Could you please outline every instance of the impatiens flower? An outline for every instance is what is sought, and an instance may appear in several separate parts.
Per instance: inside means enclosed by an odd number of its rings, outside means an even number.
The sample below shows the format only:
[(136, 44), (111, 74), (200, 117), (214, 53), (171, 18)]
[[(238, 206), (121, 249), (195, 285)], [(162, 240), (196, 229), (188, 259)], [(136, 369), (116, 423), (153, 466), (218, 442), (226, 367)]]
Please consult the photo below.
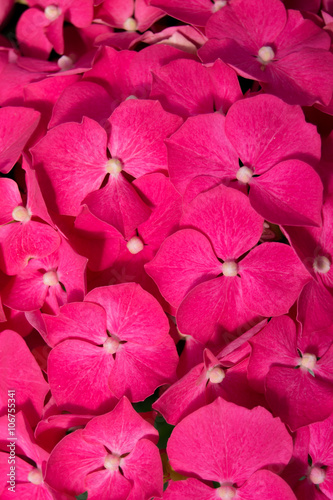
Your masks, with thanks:
[[(248, 378), (251, 386), (258, 391), (265, 392), (266, 399), (274, 414), (278, 415), (293, 431), (300, 427), (323, 420), (331, 415), (333, 411), (333, 378), (332, 374), (333, 352), (333, 345), (329, 338), (332, 334), (332, 329), (327, 332), (318, 332), (305, 338), (297, 337), (295, 324), (288, 316), (282, 316), (278, 318), (273, 318), (267, 327), (262, 330), (257, 336), (250, 340), (252, 350), (248, 370)], [(321, 346), (321, 336), (324, 340)]]
[(62, 308), (58, 316), (43, 316), (47, 328), (46, 340), (51, 346), (56, 345), (49, 355), (48, 364), (48, 373), (53, 395), (58, 406), (70, 411), (79, 411), (83, 413), (98, 413), (109, 410), (114, 407), (116, 401), (125, 395), (132, 401), (140, 401), (152, 394), (157, 387), (175, 381), (175, 372), (178, 359), (175, 346), (169, 334), (169, 324), (161, 307), (155, 299), (138, 285), (133, 283), (97, 288), (87, 294), (83, 303), (69, 304)]
[[(300, 225), (320, 225), (321, 219), (320, 213), (322, 202), (322, 186), (319, 176), (309, 164), (316, 164), (320, 158), (320, 137), (313, 125), (306, 123), (301, 109), (295, 106), (291, 107), (276, 97), (267, 95), (261, 95), (238, 101), (232, 105), (226, 117), (219, 114), (208, 114), (191, 118), (167, 141), (168, 155), (168, 166), (171, 180), (179, 191), (183, 194), (191, 179), (199, 175), (211, 175), (232, 186), (249, 187), (249, 197), (251, 204), (257, 212), (270, 222), (277, 224)], [(307, 204), (303, 203), (305, 189), (307, 193)]]
[(330, 102), (332, 96), (333, 76), (333, 55), (329, 52), (330, 40), (329, 35), (311, 21), (303, 18), (300, 12), (286, 9), (279, 0), (233, 0), (230, 4), (221, 9), (209, 19), (206, 28), (206, 34), (210, 41), (198, 52), (204, 62), (212, 62), (218, 57), (235, 68), (241, 76), (259, 81), (265, 92), (276, 94), (288, 103), (310, 106), (316, 102), (326, 105)]
[(8, 391), (15, 391), (15, 404), (16, 412), (23, 410), (29, 422), (32, 426), (36, 425), (41, 416), (45, 397), (49, 390), (48, 384), (45, 380), (40, 369), (25, 342), (19, 334), (11, 330), (7, 330), (0, 333), (0, 376), (1, 380), (0, 397), (1, 416), (8, 413)]
[[(154, 99), (158, 99), (166, 110), (185, 117), (199, 114), (200, 113), (212, 113), (216, 111), (226, 112), (231, 104), (242, 97), (240, 87), (235, 72), (220, 60), (218, 60), (211, 66), (206, 66), (191, 60), (180, 60), (173, 61), (153, 72), (153, 83), (150, 98)], [(195, 80), (196, 84), (192, 85)]]
[(51, 254), (41, 259), (30, 259), (25, 268), (18, 274), (10, 279), (2, 291), (3, 301), (6, 306), (21, 311), (34, 311), (43, 307), (44, 312), (50, 312), (55, 314), (59, 311), (59, 307), (65, 303), (80, 300), (84, 297), (85, 289), (85, 269), (87, 260), (76, 253), (66, 241), (63, 237), (59, 248)]
[(92, 419), (83, 430), (78, 430), (63, 438), (50, 455), (46, 475), (46, 480), (55, 490), (73, 495), (78, 495), (87, 491), (89, 500), (148, 500), (154, 497), (161, 498), (163, 491), (163, 476), (161, 460), (156, 444), (158, 440), (158, 432), (136, 412), (126, 398), (122, 399), (113, 411)]
[(153, 260), (145, 266), (149, 275), (153, 277), (165, 299), (177, 308), (177, 325), (182, 334), (191, 335), (203, 343), (209, 341), (222, 343), (224, 331), (236, 333), (240, 327), (259, 320), (260, 316), (276, 316), (287, 312), (298, 296), (305, 283), (311, 279), (304, 267), (290, 247), (280, 243), (265, 243), (253, 248), (260, 238), (263, 228), (263, 220), (252, 208), (247, 197), (235, 189), (229, 188), (222, 185), (200, 194), (188, 205), (181, 220), (181, 226), (186, 228), (175, 233), (167, 238)]
[[(280, 472), (292, 456), (292, 440), (285, 427), (279, 419), (274, 419), (268, 411), (261, 407), (249, 410), (217, 398), (213, 403), (198, 410), (183, 419), (174, 429), (168, 442), (167, 451), (171, 465), (176, 472), (191, 478), (185, 481), (178, 481), (170, 484), (163, 498), (170, 500), (180, 500), (186, 498), (195, 498), (207, 500), (230, 500), (234, 498), (245, 500), (256, 498), (268, 498), (272, 500), (296, 500), (295, 496), (290, 488), (282, 479), (271, 471)], [(213, 481), (219, 483), (218, 489), (214, 489), (192, 477), (207, 481)]]
[(333, 497), (332, 492), (333, 476), (332, 478), (333, 455), (333, 415), (321, 422), (314, 423), (297, 431), (295, 438), (294, 450), (292, 459), (287, 467), (283, 472), (283, 476), (293, 489), (298, 499), (305, 499), (309, 498), (317, 500), (331, 500)]
[(40, 119), (40, 113), (32, 109), (21, 107), (12, 107), (8, 106), (0, 109), (0, 172), (5, 174), (8, 173), (18, 160), (22, 153), (24, 147), (36, 128)]

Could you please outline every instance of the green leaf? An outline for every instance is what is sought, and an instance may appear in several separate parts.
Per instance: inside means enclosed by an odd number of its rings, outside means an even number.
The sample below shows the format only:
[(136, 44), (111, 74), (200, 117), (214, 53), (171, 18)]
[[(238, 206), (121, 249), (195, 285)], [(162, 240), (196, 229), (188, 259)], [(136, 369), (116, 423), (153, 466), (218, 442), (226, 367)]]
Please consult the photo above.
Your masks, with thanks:
[(161, 449), (165, 449), (169, 438), (174, 427), (173, 425), (168, 424), (162, 416), (157, 416), (154, 425), (154, 427), (158, 430), (159, 434), (158, 448)]
[(88, 498), (88, 493), (87, 491), (77, 496), (76, 497), (77, 500), (87, 500)]

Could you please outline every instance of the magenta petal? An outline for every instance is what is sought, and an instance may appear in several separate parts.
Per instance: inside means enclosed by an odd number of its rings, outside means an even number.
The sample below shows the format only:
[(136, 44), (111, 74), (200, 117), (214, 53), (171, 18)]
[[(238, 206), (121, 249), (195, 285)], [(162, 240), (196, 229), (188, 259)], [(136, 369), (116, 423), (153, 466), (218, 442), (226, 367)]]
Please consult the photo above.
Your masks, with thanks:
[(8, 413), (8, 390), (15, 390), (16, 412), (23, 410), (28, 418), (32, 426), (35, 426), (40, 418), (44, 404), (44, 400), (49, 388), (36, 361), (21, 336), (14, 331), (6, 330), (0, 333), (0, 375), (2, 380), (0, 397), (1, 399), (1, 413)]
[[(118, 159), (122, 162), (124, 170), (135, 177), (139, 177), (145, 174), (160, 171), (167, 171), (167, 153), (164, 140), (179, 128), (183, 121), (180, 117), (164, 111), (161, 105), (158, 101), (152, 101), (135, 99), (131, 99), (120, 104), (110, 117), (109, 121), (111, 125), (111, 135), (108, 146), (112, 157)], [(156, 127), (157, 122), (159, 126)]]
[(241, 279), (238, 277), (228, 277), (222, 276), (213, 280), (207, 281), (198, 285), (189, 292), (181, 303), (177, 311), (177, 322), (180, 332), (184, 335), (191, 335), (197, 340), (205, 344), (209, 341), (216, 343), (221, 347), (230, 342), (230, 332), (239, 335), (248, 329), (260, 319), (257, 314), (252, 312), (244, 302), (243, 297)]
[(206, 393), (205, 389), (208, 380), (205, 375), (203, 363), (200, 363), (179, 380), (173, 384), (165, 391), (153, 405), (153, 408), (162, 414), (166, 421), (170, 424), (175, 425), (186, 416), (206, 404)]
[(126, 500), (131, 490), (131, 484), (119, 471), (111, 472), (109, 470), (104, 469), (90, 473), (85, 480), (85, 488), (88, 492), (89, 499), (94, 500), (108, 500), (112, 497), (112, 500)]
[(194, 498), (202, 500), (217, 500), (216, 490), (199, 481), (195, 479), (190, 478), (190, 479), (178, 481), (170, 481), (166, 490), (163, 496), (163, 500), (183, 500), (186, 498), (190, 499)]
[(293, 365), (297, 356), (296, 333), (296, 327), (293, 321), (287, 316), (280, 316), (271, 320), (265, 328), (250, 340), (252, 351), (248, 367), (248, 379), (252, 388), (259, 392), (264, 393), (264, 385), (266, 376), (272, 364), (277, 363), (287, 365)]
[(82, 303), (76, 303), (66, 304), (60, 308), (60, 313), (56, 316), (43, 314), (43, 319), (46, 325), (47, 333), (45, 340), (52, 348), (63, 340), (70, 338), (82, 339), (96, 343), (98, 345), (103, 344), (107, 337), (106, 328), (106, 315), (104, 309), (97, 304), (86, 302)]
[(45, 257), (56, 251), (60, 243), (60, 238), (58, 233), (49, 225), (31, 220), (23, 223), (14, 223), (3, 226), (0, 230), (0, 245), (1, 249), (0, 264), (3, 271), (10, 275), (19, 274), (27, 265), (31, 258), (40, 259)]
[(152, 346), (164, 341), (169, 329), (169, 323), (160, 305), (153, 296), (141, 288), (141, 286), (135, 283), (128, 283), (105, 287), (96, 288), (86, 295), (85, 300), (98, 303), (105, 309), (107, 317), (107, 328), (110, 333), (117, 336), (123, 341), (131, 341), (144, 346)]
[(119, 402), (113, 411), (93, 419), (88, 423), (84, 431), (84, 437), (88, 440), (93, 440), (106, 446), (113, 453), (119, 456), (131, 452), (139, 440), (143, 438), (148, 439), (157, 445), (158, 438), (158, 431), (138, 414), (134, 409), (126, 397), (124, 397)]
[[(156, 345), (143, 345), (134, 341), (121, 344), (115, 355), (115, 362), (110, 374), (109, 383), (110, 388), (117, 398), (127, 396), (130, 401), (136, 402), (144, 400), (154, 392), (156, 388), (165, 384), (171, 384), (176, 378), (176, 370), (178, 362), (178, 357), (175, 345), (171, 338), (168, 334), (161, 343)], [(140, 336), (137, 341), (140, 342)]]
[(1, 178), (0, 181), (0, 225), (2, 225), (12, 221), (13, 219), (12, 213), (13, 209), (22, 204), (22, 200), (17, 183), (13, 180), (9, 178)]
[(131, 492), (128, 498), (130, 500), (144, 500), (147, 498), (160, 498), (163, 494), (163, 475), (162, 464), (159, 451), (155, 444), (146, 439), (140, 439), (133, 450), (128, 456), (124, 458), (121, 468), (126, 478), (130, 480), (133, 485)]
[(173, 468), (183, 474), (188, 475), (195, 475), (203, 479), (216, 481), (221, 483), (226, 482), (241, 484), (257, 470), (263, 467), (273, 466), (280, 467), (288, 463), (292, 453), (292, 440), (285, 427), (279, 419), (274, 419), (268, 411), (261, 407), (249, 410), (224, 401), (219, 397), (211, 404), (200, 409), (183, 419), (174, 429), (168, 442), (167, 451)]
[(224, 260), (236, 259), (256, 244), (260, 238), (263, 228), (263, 218), (256, 213), (251, 207), (247, 196), (235, 189), (228, 188), (222, 184), (206, 192), (200, 194), (185, 208), (181, 223), (182, 227), (192, 227), (199, 230), (208, 236), (217, 255)]
[(58, 491), (62, 491), (74, 495), (78, 495), (86, 491), (85, 486), (85, 478), (87, 474), (103, 466), (107, 453), (104, 446), (96, 441), (92, 442), (84, 439), (83, 430), (77, 430), (63, 438), (54, 449), (51, 454), (48, 463), (45, 481), (52, 487)]
[(66, 123), (52, 129), (45, 136), (32, 150), (34, 161), (42, 191), (47, 198), (50, 208), (63, 215), (78, 215), (81, 202), (87, 194), (99, 188), (107, 173), (106, 168), (107, 161), (106, 150), (106, 144), (107, 138), (105, 130), (96, 122), (84, 116), (82, 123)]
[[(315, 422), (321, 421), (328, 417), (333, 411), (333, 383), (326, 380), (317, 374), (313, 377), (307, 369), (300, 368), (296, 369), (277, 365), (271, 367), (266, 379), (266, 398), (274, 414), (278, 415), (282, 420), (292, 431)], [(310, 400), (313, 404), (308, 404)]]
[(130, 237), (135, 229), (148, 218), (150, 214), (150, 210), (140, 197), (128, 180), (121, 173), (116, 177), (110, 176), (107, 184), (103, 188), (88, 194), (82, 202), (86, 204), (93, 215), (113, 226), (125, 237)]
[(89, 117), (99, 123), (103, 126), (106, 121), (109, 117), (112, 111), (111, 102), (111, 98), (104, 88), (92, 82), (77, 82), (64, 89), (61, 95), (55, 104), (53, 110), (52, 117), (49, 123), (49, 128), (52, 128), (62, 123), (69, 122), (81, 122), (83, 116)]
[(23, 12), (17, 24), (16, 34), (22, 53), (27, 56), (34, 57), (45, 60), (47, 59), (52, 49), (52, 44), (47, 37), (45, 33), (45, 29), (50, 22), (46, 17), (41, 9), (31, 8)]
[[(207, 238), (199, 232), (191, 229), (186, 229), (177, 232), (167, 238), (161, 246), (155, 258), (149, 263), (145, 265), (146, 271), (155, 281), (163, 297), (175, 307), (179, 305), (181, 301), (190, 290), (199, 283), (213, 278), (221, 273), (221, 267), (215, 255)], [(191, 252), (187, 252), (190, 247)]]
[(187, 186), (192, 179), (199, 175), (210, 175), (224, 179), (234, 179), (239, 166), (237, 154), (225, 133), (225, 117), (219, 113), (212, 113), (205, 115), (201, 115), (194, 117), (190, 117), (171, 138), (166, 141), (168, 152), (168, 166), (170, 177), (176, 188), (182, 195), (185, 191)]
[(26, 143), (36, 128), (40, 118), (40, 113), (32, 109), (20, 107), (8, 107), (0, 108), (0, 171), (7, 174), (18, 160)]
[(96, 413), (108, 411), (115, 406), (116, 399), (112, 394), (108, 385), (108, 377), (114, 363), (114, 359), (110, 353), (106, 352), (102, 346), (98, 347), (87, 342), (79, 340), (66, 340), (54, 348), (51, 352), (48, 359), (48, 375), (52, 393), (58, 406), (73, 413), (78, 412), (82, 414), (89, 413)]
[(303, 329), (310, 332), (314, 330), (326, 328), (333, 324), (333, 298), (329, 291), (323, 286), (323, 284), (312, 279), (310, 282), (306, 284), (299, 296), (298, 301), (298, 310), (297, 319), (301, 322)]
[(313, 125), (305, 122), (304, 114), (299, 106), (290, 106), (276, 97), (269, 95), (259, 95), (252, 98), (238, 101), (231, 107), (226, 119), (226, 134), (238, 153), (243, 163), (253, 168), (256, 174), (260, 174), (266, 171), (279, 162), (292, 158), (296, 158), (310, 164), (318, 163), (320, 156), (320, 137)]
[[(296, 160), (289, 160), (278, 164), (258, 178), (251, 179), (250, 186), (250, 202), (254, 209), (270, 222), (277, 224), (300, 225), (310, 225), (321, 226), (321, 220), (322, 194), (323, 188), (319, 175), (306, 163)], [(304, 203), (304, 194), (305, 190), (307, 194), (306, 203)]]
[(255, 472), (237, 492), (237, 497), (241, 500), (252, 500), (256, 497), (261, 498), (266, 498), (270, 500), (296, 500), (296, 497), (288, 484), (279, 476), (267, 470), (261, 470), (256, 472)]
[(239, 271), (241, 278), (243, 295), (245, 304), (252, 310), (266, 317), (272, 316), (276, 316), (287, 313), (297, 298), (303, 287), (311, 278), (303, 265), (294, 252), (289, 246), (279, 243), (265, 243), (253, 249), (239, 264)]

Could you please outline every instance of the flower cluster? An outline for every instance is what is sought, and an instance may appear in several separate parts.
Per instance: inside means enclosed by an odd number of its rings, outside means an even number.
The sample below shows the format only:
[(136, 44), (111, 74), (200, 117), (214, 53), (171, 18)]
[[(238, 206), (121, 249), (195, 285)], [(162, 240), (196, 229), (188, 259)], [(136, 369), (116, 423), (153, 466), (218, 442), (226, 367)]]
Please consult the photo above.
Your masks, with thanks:
[(158, 500), (333, 500), (333, 2), (329, 0), (69, 0), (1, 0), (0, 11), (0, 215), (0, 497), (5, 500)]

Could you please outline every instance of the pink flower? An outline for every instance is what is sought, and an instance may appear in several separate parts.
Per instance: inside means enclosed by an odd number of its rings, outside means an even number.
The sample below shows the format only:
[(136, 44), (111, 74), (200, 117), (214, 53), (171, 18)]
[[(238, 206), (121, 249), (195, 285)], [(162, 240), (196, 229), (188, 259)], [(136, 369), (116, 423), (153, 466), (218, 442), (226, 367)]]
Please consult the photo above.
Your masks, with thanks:
[(162, 468), (160, 456), (156, 445), (158, 438), (158, 432), (137, 413), (126, 398), (123, 398), (112, 412), (92, 419), (83, 430), (78, 430), (63, 438), (50, 455), (46, 475), (46, 480), (55, 490), (65, 492), (72, 495), (78, 495), (86, 491), (90, 500), (107, 500), (114, 497), (120, 500), (149, 500), (152, 496), (161, 497), (163, 489)]
[[(198, 498), (208, 500), (220, 499), (225, 500), (239, 498), (243, 500), (257, 497), (275, 500), (292, 500), (296, 498), (286, 483), (272, 471), (280, 472), (288, 462), (292, 453), (292, 440), (286, 429), (279, 419), (274, 419), (268, 411), (261, 407), (249, 410), (224, 401), (220, 397), (212, 403), (198, 410), (183, 419), (174, 429), (168, 442), (167, 450), (171, 465), (176, 471), (192, 479), (171, 484), (166, 490), (165, 499), (176, 500), (183, 498)], [(205, 485), (192, 477), (206, 481), (214, 481), (219, 483), (217, 490)]]
[(265, 92), (276, 94), (288, 103), (310, 106), (316, 102), (326, 105), (330, 102), (332, 96), (333, 74), (333, 55), (329, 52), (330, 40), (329, 35), (311, 21), (303, 18), (299, 12), (292, 10), (287, 11), (279, 0), (234, 0), (211, 17), (206, 25), (206, 34), (210, 40), (198, 53), (204, 62), (212, 62), (218, 57), (231, 66), (243, 77), (258, 80)]

